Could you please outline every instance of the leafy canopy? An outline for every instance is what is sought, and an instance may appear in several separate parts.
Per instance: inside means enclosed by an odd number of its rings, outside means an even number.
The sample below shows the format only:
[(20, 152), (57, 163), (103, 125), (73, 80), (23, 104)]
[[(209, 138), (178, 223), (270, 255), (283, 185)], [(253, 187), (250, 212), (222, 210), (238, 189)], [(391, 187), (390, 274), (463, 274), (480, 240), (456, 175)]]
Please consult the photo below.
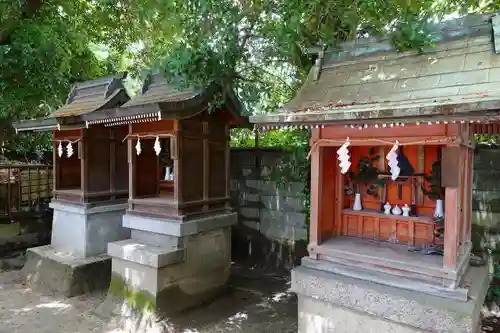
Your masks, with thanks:
[[(21, 0), (14, 1), (0, 0), (0, 144), (3, 150), (17, 151), (43, 145), (38, 136), (21, 142), (21, 137), (12, 135), (11, 122), (18, 119), (32, 118), (46, 114), (57, 107), (63, 102), (71, 83), (126, 69), (138, 75), (144, 68), (159, 67), (175, 77), (181, 77), (185, 85), (233, 85), (250, 113), (271, 112), (291, 98), (308, 72), (312, 63), (306, 48), (323, 44), (332, 45), (364, 35), (389, 35), (398, 49), (423, 48), (432, 43), (425, 28), (428, 21), (456, 11), (489, 11), (498, 9), (497, 1), (463, 0), (205, 0)], [(105, 57), (96, 58), (96, 49), (104, 50)]]

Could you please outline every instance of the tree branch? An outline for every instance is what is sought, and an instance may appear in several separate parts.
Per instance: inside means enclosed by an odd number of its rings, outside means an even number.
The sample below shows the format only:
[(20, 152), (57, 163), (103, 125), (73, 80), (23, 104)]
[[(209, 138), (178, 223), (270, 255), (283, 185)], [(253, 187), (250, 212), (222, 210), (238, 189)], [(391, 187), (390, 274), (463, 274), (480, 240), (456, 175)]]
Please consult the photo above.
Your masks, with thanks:
[(247, 43), (249, 39), (252, 35), (251, 33), (255, 26), (256, 22), (252, 22), (250, 26), (248, 28), (244, 29), (246, 32), (242, 39), (240, 43), (240, 48), (243, 49), (245, 48)]
[(255, 79), (251, 79), (244, 76), (240, 74), (248, 70), (256, 70), (261, 71), (268, 75), (273, 77), (282, 82), (283, 85), (288, 89), (293, 92), (296, 90), (288, 83), (288, 82), (278, 75), (261, 67), (253, 65), (251, 65), (242, 69), (239, 74), (238, 74), (234, 77), (250, 82), (264, 82), (261, 80)]
[(44, 3), (44, 0), (25, 0), (24, 4), (21, 7), (17, 14), (7, 20), (7, 22), (2, 22), (0, 30), (0, 45), (7, 45), (11, 43), (11, 36), (14, 31), (21, 26), (22, 20), (34, 17), (36, 13), (40, 10)]

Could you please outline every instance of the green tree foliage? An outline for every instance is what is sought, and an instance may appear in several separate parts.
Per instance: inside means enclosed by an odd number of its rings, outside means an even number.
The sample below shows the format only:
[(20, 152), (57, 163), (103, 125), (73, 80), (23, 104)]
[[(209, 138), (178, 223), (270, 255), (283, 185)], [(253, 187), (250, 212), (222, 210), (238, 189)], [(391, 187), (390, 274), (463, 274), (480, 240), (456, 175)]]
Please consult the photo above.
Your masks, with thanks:
[(11, 125), (13, 121), (43, 116), (57, 108), (64, 102), (71, 83), (104, 75), (109, 67), (105, 63), (99, 62), (91, 50), (90, 44), (102, 42), (106, 26), (102, 23), (101, 9), (86, 0), (68, 0), (64, 1), (48, 0), (24, 0), (8, 1), (0, 0), (0, 144), (3, 154), (18, 158), (24, 155), (32, 157), (34, 152), (42, 152), (50, 147), (48, 135), (14, 135)]
[[(232, 85), (237, 91), (250, 113), (272, 112), (294, 95), (313, 63), (306, 48), (323, 44), (330, 45), (365, 35), (387, 35), (400, 51), (410, 48), (422, 49), (433, 42), (426, 29), (427, 22), (457, 11), (481, 11), (496, 10), (499, 5), (494, 1), (466, 0), (217, 0), (189, 0), (181, 1), (159, 0), (0, 0), (0, 144), (4, 150), (16, 150), (41, 144), (34, 137), (22, 144), (12, 136), (10, 123), (14, 120), (40, 116), (58, 107), (63, 102), (71, 82), (92, 78), (110, 72), (127, 69), (138, 75), (144, 68), (159, 67), (188, 85), (205, 86), (209, 84)], [(99, 61), (90, 47), (105, 45), (106, 62)]]
[(427, 28), (429, 22), (441, 19), (446, 14), (462, 11), (482, 11), (495, 9), (500, 5), (492, 1), (464, 0), (292, 0), (190, 0), (183, 1), (151, 0), (130, 1), (122, 1), (120, 9), (128, 18), (125, 25), (129, 32), (124, 32), (125, 36), (133, 37), (136, 45), (141, 45), (140, 50), (129, 54), (135, 66), (154, 65), (164, 69), (173, 76), (180, 76), (188, 85), (229, 84), (235, 86), (250, 112), (271, 112), (293, 95), (308, 72), (312, 63), (306, 49), (318, 45), (335, 45), (343, 41), (366, 35), (387, 35), (399, 51), (413, 48), (422, 49), (433, 44)]

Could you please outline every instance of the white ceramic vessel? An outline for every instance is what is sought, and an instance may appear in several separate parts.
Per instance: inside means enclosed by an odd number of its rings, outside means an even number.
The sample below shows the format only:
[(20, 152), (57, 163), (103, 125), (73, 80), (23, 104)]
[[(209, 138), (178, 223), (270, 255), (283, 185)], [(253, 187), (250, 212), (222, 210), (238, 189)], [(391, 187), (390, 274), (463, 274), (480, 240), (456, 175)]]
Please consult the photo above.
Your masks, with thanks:
[(392, 214), (395, 215), (401, 215), (402, 213), (402, 212), (401, 208), (397, 205), (396, 204), (392, 210)]
[(362, 209), (361, 198), (360, 193), (356, 193), (355, 196), (354, 204), (353, 206), (353, 210), (357, 211), (361, 211)]

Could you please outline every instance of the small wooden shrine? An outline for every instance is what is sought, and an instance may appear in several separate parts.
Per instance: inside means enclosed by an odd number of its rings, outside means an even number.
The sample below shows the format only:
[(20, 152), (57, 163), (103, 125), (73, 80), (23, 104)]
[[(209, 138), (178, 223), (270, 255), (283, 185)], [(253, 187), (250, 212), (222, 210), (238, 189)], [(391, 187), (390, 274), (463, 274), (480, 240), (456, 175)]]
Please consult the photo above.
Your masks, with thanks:
[[(54, 181), (53, 198), (49, 206), (53, 209), (51, 245), (28, 249), (28, 261), (25, 266), (26, 275), (32, 286), (47, 289), (51, 292), (60, 292), (67, 296), (73, 296), (94, 289), (107, 288), (110, 277), (110, 259), (104, 256), (108, 242), (129, 238), (130, 232), (121, 226), (121, 216), (125, 213), (128, 187), (127, 146), (124, 141), (128, 131), (127, 126), (106, 127), (102, 125), (89, 126), (84, 120), (85, 116), (102, 112), (106, 109), (119, 107), (130, 99), (123, 85), (125, 73), (74, 84), (64, 105), (54, 113), (43, 119), (22, 121), (13, 125), (17, 132), (28, 131), (53, 131), (53, 165)], [(70, 272), (54, 279), (54, 269)]]
[(88, 127), (82, 117), (109, 108), (115, 108), (125, 103), (130, 99), (123, 85), (122, 81), (127, 74), (107, 77), (75, 84), (72, 88), (64, 105), (54, 113), (43, 119), (23, 121), (14, 124), (16, 132), (31, 131), (53, 131), (54, 201), (60, 201), (89, 207), (98, 202), (128, 198), (128, 169), (126, 165), (126, 145), (123, 141), (128, 131), (126, 126), (107, 128), (102, 125)]
[(153, 216), (185, 221), (191, 217), (223, 211), (229, 207), (229, 128), (245, 121), (238, 113), (241, 106), (235, 97), (228, 97), (224, 108), (209, 110), (209, 104), (213, 97), (213, 92), (207, 91), (202, 93), (193, 89), (176, 89), (169, 85), (162, 74), (149, 75), (140, 93), (122, 107), (105, 111), (86, 115), (85, 120), (90, 127), (99, 124), (108, 128), (125, 125), (129, 129), (125, 140), (128, 144), (129, 168), (129, 206), (128, 213), (147, 216)]
[[(210, 87), (206, 89), (181, 88), (173, 82), (169, 82), (161, 72), (147, 77), (140, 92), (122, 107), (101, 113), (88, 114), (84, 119), (89, 125), (100, 124), (110, 128), (126, 124), (129, 128), (126, 140), (128, 144), (129, 190), (128, 210), (123, 218), (123, 225), (131, 230), (131, 239), (108, 244), (108, 253), (113, 259), (113, 277), (110, 293), (119, 293), (134, 290), (141, 293), (162, 311), (178, 311), (194, 305), (208, 297), (225, 284), (229, 276), (230, 258), (230, 226), (236, 222), (236, 215), (229, 206), (229, 127), (248, 123), (247, 119), (240, 115), (241, 104), (231, 91)], [(218, 106), (213, 103), (215, 93), (223, 95), (223, 102)], [(180, 279), (169, 278), (188, 272), (189, 277), (182, 275)], [(135, 274), (145, 276), (143, 280), (134, 279)]]
[[(478, 320), (477, 308), (482, 305), (488, 283), (486, 267), (470, 267), (471, 245), (472, 164), (474, 134), (479, 128), (499, 121), (500, 93), (495, 70), (500, 70), (500, 58), (492, 41), (492, 33), (498, 18), (483, 14), (434, 26), (439, 42), (436, 49), (427, 54), (388, 52), (389, 45), (370, 39), (344, 45), (343, 51), (318, 49), (316, 64), (297, 96), (279, 112), (250, 118), (260, 130), (272, 130), (284, 127), (310, 128), (311, 183), (309, 256), (292, 273), (292, 286), (299, 296), (299, 332), (312, 330), (313, 318), (322, 317), (314, 331), (321, 332), (340, 324), (340, 317), (353, 318), (352, 322), (343, 322), (344, 332), (365, 331), (358, 326), (374, 314), (380, 322), (379, 332), (408, 331), (398, 325), (411, 325), (414, 329), (436, 332), (476, 332)], [(426, 324), (416, 318), (429, 313)], [(461, 312), (456, 310), (457, 303), (468, 309)], [(413, 310), (398, 310), (409, 307), (406, 302), (412, 302)], [(336, 294), (349, 295), (344, 298), (329, 297)]]

